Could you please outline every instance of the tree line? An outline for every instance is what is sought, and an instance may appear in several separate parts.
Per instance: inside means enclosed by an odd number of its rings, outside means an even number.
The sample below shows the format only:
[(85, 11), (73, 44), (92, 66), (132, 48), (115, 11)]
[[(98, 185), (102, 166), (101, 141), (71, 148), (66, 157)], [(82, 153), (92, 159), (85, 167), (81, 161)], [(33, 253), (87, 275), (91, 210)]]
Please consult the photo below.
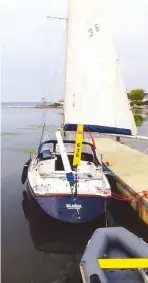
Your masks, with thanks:
[(145, 95), (144, 90), (142, 89), (134, 89), (129, 92), (131, 93), (128, 93), (128, 97), (132, 102), (137, 104), (138, 101), (142, 101), (144, 99)]

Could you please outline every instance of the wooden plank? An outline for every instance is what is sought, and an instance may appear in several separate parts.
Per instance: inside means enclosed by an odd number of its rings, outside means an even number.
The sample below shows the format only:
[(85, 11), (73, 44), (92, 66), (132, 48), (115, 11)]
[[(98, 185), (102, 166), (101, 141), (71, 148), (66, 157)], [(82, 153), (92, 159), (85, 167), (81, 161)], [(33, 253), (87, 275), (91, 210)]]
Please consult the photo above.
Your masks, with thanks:
[[(110, 170), (115, 174), (117, 183), (117, 188), (120, 194), (127, 197), (135, 194), (135, 193), (139, 194), (144, 191), (148, 193), (148, 155), (145, 154), (118, 142), (112, 139), (106, 138), (99, 138), (95, 140), (97, 151), (96, 149), (97, 155), (102, 154), (102, 159), (104, 163), (108, 162), (107, 166), (109, 170)], [(148, 197), (146, 197), (141, 199), (128, 202), (131, 206), (137, 213), (142, 220), (148, 225)]]
[(62, 136), (60, 131), (57, 131), (56, 134), (57, 139), (61, 155), (65, 171), (66, 175), (68, 181), (74, 183), (74, 178), (70, 164), (65, 148), (63, 141)]
[[(99, 139), (95, 139), (97, 150), (96, 149), (97, 154), (103, 154), (103, 161), (104, 163), (108, 162), (109, 164), (107, 167), (116, 175), (128, 186), (133, 189), (135, 193), (139, 193), (143, 191), (148, 191), (148, 155), (145, 154), (113, 140), (114, 139), (104, 138), (97, 138)], [(148, 198), (144, 198), (144, 199), (148, 204)]]

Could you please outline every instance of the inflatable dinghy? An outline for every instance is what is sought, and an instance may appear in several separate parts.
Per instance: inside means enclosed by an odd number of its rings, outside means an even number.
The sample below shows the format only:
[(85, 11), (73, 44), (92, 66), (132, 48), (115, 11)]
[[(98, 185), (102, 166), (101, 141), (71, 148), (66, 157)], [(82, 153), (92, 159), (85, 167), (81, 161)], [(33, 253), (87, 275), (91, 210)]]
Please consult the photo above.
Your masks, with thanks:
[(100, 228), (95, 231), (92, 236), (88, 243), (85, 251), (82, 257), (80, 264), (80, 269), (82, 277), (84, 283), (120, 283), (124, 282), (129, 283), (148, 283), (148, 244), (129, 231), (122, 227), (115, 227), (111, 228)]

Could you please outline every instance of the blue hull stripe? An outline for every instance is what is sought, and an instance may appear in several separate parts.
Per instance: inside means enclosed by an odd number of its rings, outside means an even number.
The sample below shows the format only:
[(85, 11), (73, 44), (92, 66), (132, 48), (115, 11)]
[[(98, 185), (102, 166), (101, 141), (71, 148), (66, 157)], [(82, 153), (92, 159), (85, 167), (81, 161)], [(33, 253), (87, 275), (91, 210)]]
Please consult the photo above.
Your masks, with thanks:
[[(131, 130), (122, 128), (110, 127), (105, 126), (89, 125), (84, 125), (84, 131), (88, 131), (87, 130), (91, 132), (107, 133), (116, 134), (132, 135), (131, 134)], [(77, 129), (77, 124), (65, 124), (64, 129), (66, 131), (76, 131)]]

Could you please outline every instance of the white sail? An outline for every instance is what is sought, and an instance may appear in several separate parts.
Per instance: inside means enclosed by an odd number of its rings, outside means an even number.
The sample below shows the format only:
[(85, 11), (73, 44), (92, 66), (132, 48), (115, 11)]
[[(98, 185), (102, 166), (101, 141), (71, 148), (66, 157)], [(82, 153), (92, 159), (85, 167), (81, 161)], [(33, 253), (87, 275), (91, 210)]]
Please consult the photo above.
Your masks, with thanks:
[(110, 27), (111, 25), (109, 18), (106, 12), (108, 8), (106, 0), (69, 0), (68, 28), (66, 78), (66, 90), (64, 102), (65, 130), (76, 130), (76, 124), (84, 124), (84, 130), (103, 132), (125, 134), (136, 134), (136, 128), (125, 89), (123, 84), (121, 75), (119, 71), (119, 65), (114, 48)]

